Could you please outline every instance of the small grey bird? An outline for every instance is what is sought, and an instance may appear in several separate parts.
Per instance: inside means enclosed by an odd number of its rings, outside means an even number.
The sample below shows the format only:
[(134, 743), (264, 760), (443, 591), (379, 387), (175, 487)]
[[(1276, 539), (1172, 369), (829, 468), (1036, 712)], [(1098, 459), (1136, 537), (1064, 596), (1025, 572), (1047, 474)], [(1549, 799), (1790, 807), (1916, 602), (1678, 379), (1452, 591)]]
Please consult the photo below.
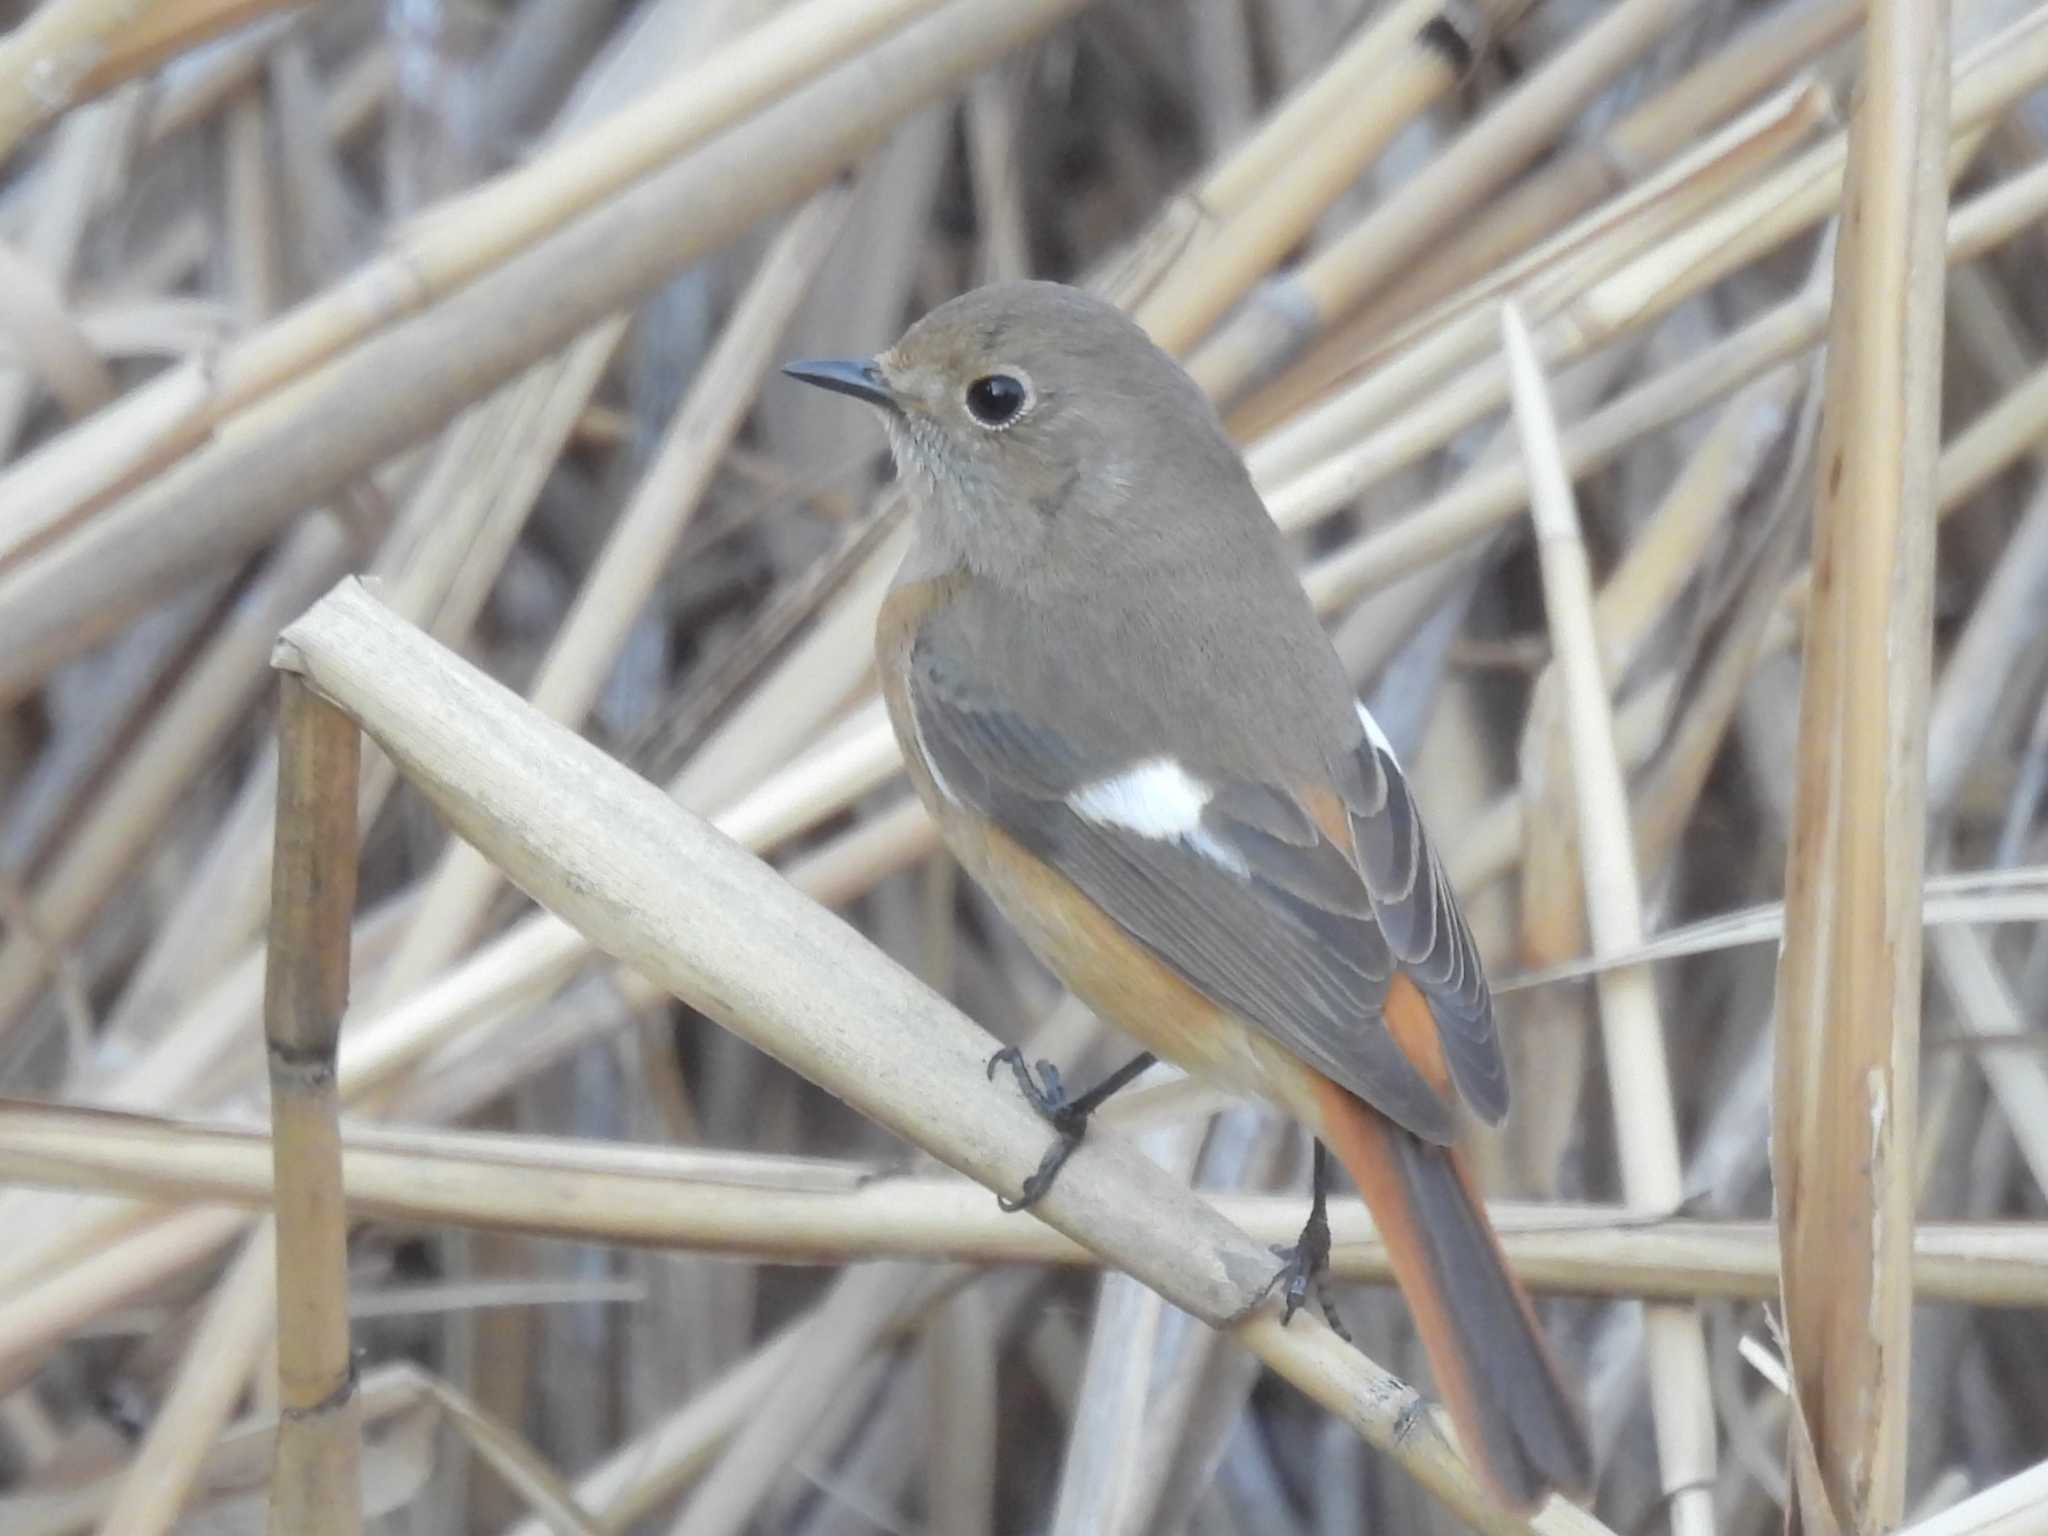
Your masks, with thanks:
[(1069, 1098), (1049, 1063), (1034, 1078), (1014, 1048), (996, 1056), (1061, 1135), (1012, 1207), (1043, 1194), (1100, 1102), (1162, 1055), (1201, 1077), (1278, 1104), (1317, 1137), (1312, 1214), (1277, 1278), (1290, 1318), (1328, 1254), (1326, 1146), (1346, 1168), (1372, 1210), (1468, 1456), (1503, 1502), (1527, 1510), (1553, 1491), (1583, 1496), (1594, 1474), (1584, 1422), (1452, 1144), (1459, 1102), (1494, 1123), (1507, 1112), (1507, 1084), (1481, 962), (1390, 746), (1354, 694), (1239, 458), (1200, 388), (1122, 312), (1077, 290), (1052, 283), (1009, 283), (975, 291), (935, 309), (878, 358), (792, 363), (786, 373), (877, 407), (914, 508), (915, 539), (880, 615), (877, 650), (886, 702), (914, 784), (954, 854), (1076, 995), (1148, 1050), (1090, 1092)]

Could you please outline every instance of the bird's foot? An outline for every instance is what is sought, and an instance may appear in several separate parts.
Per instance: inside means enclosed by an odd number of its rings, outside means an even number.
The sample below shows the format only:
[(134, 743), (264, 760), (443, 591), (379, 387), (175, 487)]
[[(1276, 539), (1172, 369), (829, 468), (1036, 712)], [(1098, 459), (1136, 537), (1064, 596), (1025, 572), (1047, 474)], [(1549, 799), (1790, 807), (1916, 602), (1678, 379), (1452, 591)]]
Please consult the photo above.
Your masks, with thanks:
[(1008, 1064), (1027, 1103), (1058, 1132), (1059, 1139), (1048, 1149), (1034, 1173), (1025, 1180), (1017, 1200), (998, 1195), (999, 1206), (1006, 1212), (1022, 1211), (1036, 1202), (1051, 1188), (1061, 1168), (1082, 1141), (1093, 1104), (1083, 1099), (1069, 1099), (1056, 1066), (1050, 1061), (1039, 1061), (1035, 1076), (1018, 1047), (1010, 1046), (995, 1052), (989, 1060), (987, 1070), (992, 1080), (999, 1065)]
[(1267, 1285), (1266, 1295), (1278, 1290), (1283, 1300), (1283, 1327), (1305, 1305), (1312, 1290), (1331, 1329), (1347, 1343), (1354, 1342), (1333, 1308), (1326, 1282), (1332, 1238), (1321, 1200), (1317, 1200), (1294, 1246), (1276, 1246), (1272, 1251), (1284, 1261)]

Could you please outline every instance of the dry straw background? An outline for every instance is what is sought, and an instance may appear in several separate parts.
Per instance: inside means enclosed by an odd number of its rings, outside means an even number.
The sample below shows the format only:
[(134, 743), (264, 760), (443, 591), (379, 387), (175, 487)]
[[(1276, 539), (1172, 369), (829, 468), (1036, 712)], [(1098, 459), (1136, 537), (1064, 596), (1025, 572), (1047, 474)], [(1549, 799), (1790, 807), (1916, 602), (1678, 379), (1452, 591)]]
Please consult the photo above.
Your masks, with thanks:
[(929, 1533), (1352, 1533), (1527, 1528), (1480, 1500), (1425, 1399), (1415, 1341), (1356, 1200), (1338, 1204), (1335, 1303), (1358, 1343), (1249, 1305), (1306, 1192), (1299, 1133), (1159, 1070), (1114, 1104), (1037, 1218), (1000, 1215), (1046, 1132), (980, 1062), (1014, 1040), (1083, 1081), (1121, 1059), (934, 848), (874, 702), (867, 634), (901, 539), (872, 424), (776, 378), (783, 357), (878, 348), (926, 306), (990, 277), (1057, 275), (1114, 295), (1190, 367), (1224, 413), (1360, 688), (1406, 757), (1499, 984), (1519, 1099), (1503, 1135), (1474, 1140), (1512, 1252), (1586, 1390), (1603, 1473), (1592, 1507), (1541, 1511), (1542, 1532), (2048, 1532), (2048, 800), (2048, 7), (2009, 0), (1374, 0), (16, 0), (0, 16), (0, 370), (0, 1532)]

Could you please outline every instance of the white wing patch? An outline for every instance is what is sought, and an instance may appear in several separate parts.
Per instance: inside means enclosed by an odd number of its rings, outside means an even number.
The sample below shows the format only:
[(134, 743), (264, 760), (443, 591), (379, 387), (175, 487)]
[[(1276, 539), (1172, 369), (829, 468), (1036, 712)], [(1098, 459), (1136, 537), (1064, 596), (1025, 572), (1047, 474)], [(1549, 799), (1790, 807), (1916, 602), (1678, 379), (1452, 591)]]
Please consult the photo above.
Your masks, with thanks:
[(1179, 843), (1240, 876), (1249, 875), (1249, 866), (1237, 852), (1219, 841), (1201, 825), (1201, 816), (1214, 792), (1170, 758), (1149, 759), (1117, 774), (1090, 784), (1068, 797), (1069, 808), (1084, 819), (1100, 825), (1115, 826), (1150, 839)]
[(1388, 739), (1363, 702), (1357, 702), (1356, 709), (1359, 719), (1368, 740), (1399, 768), (1399, 759)]

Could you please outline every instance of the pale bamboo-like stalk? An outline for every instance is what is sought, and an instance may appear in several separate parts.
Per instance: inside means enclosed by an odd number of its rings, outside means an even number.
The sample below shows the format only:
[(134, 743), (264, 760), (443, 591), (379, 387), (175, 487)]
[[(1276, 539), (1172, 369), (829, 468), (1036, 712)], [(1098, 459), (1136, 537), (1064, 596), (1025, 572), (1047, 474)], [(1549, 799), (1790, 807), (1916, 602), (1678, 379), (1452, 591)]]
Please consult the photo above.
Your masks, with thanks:
[[(1549, 625), (1567, 720), (1581, 840), (1587, 923), (1596, 955), (1632, 948), (1642, 940), (1642, 906), (1625, 781), (1621, 771), (1595, 619), (1590, 573), (1571, 490), (1533, 343), (1512, 304), (1502, 310), (1503, 335), (1532, 492), (1531, 505)], [(1668, 1062), (1652, 974), (1646, 966), (1603, 971), (1596, 981), (1624, 1190), (1630, 1204), (1646, 1211), (1674, 1210), (1685, 1197)], [(1716, 1429), (1703, 1328), (1696, 1310), (1653, 1305), (1644, 1315), (1660, 1474), (1677, 1536), (1706, 1536), (1712, 1532)]]
[[(37, 360), (78, 404), (108, 384), (97, 359), (83, 355), (63, 296), (73, 283), (108, 158), (117, 156), (137, 114), (138, 101), (132, 97), (100, 103), (57, 123), (37, 170), (35, 197), (17, 235), (22, 264), (4, 274), (10, 298), (2, 304), (11, 328), (25, 325), (23, 334), (38, 333), (44, 355)], [(12, 455), (35, 394), (35, 377), (24, 370), (0, 370), (0, 459)]]
[(1357, 364), (1377, 336), (1392, 332), (1411, 318), (1466, 288), (1489, 282), (1506, 264), (1606, 196), (1619, 196), (1624, 177), (1671, 159), (1858, 24), (1864, 0), (1815, 0), (1768, 12), (1750, 29), (1631, 111), (1596, 140), (1567, 150), (1511, 188), (1429, 262), (1419, 264), (1287, 370), (1282, 380), (1246, 405), (1255, 425), (1284, 416)]
[(801, 1367), (785, 1374), (688, 1502), (672, 1536), (738, 1536), (751, 1525), (761, 1499), (790, 1462), (806, 1446), (835, 1395), (889, 1329), (906, 1298), (929, 1303), (949, 1288), (952, 1278), (944, 1269), (888, 1262), (845, 1270), (820, 1308)]
[[(36, 883), (33, 900), (44, 933), (59, 943), (70, 943), (131, 871), (134, 862), (157, 833), (192, 776), (217, 752), (221, 734), (247, 707), (258, 689), (275, 632), (347, 568), (349, 537), (336, 521), (324, 515), (310, 521), (278, 551), (263, 579), (238, 602), (104, 784), (79, 812), (74, 833)], [(0, 1033), (6, 1033), (43, 985), (48, 956), (40, 944), (17, 932), (0, 942)]]
[[(1351, 430), (1384, 420), (1462, 367), (1493, 355), (1498, 345), (1493, 303), (1511, 295), (1530, 316), (1546, 321), (1600, 281), (1718, 210), (1739, 186), (1809, 135), (1831, 106), (1828, 94), (1812, 83), (1798, 81), (1518, 260), (1487, 274), (1432, 311), (1422, 312), (1356, 363), (1355, 381), (1343, 389), (1344, 421)], [(1313, 431), (1316, 413), (1308, 412), (1295, 430), (1276, 429), (1255, 451), (1255, 473), (1273, 484), (1302, 469), (1331, 441)]]
[(1410, 313), (1480, 277), (1529, 243), (1520, 230), (1553, 228), (1584, 208), (1631, 167), (1654, 166), (1677, 153), (1849, 33), (1861, 21), (1864, 0), (1814, 0), (1767, 11), (1748, 29), (1620, 119), (1596, 141), (1576, 147), (1530, 175), (1487, 211), (1476, 227), (1464, 231), (1445, 262), (1429, 263), (1387, 294), (1387, 314)]
[[(1848, 143), (1838, 134), (1587, 288), (1538, 327), (1539, 357), (1553, 366), (1646, 326), (1681, 302), (1777, 247), (1834, 211), (1840, 196)], [(1420, 403), (1388, 420), (1388, 400), (1371, 377), (1338, 391), (1249, 447), (1247, 464), (1284, 526), (1305, 525), (1350, 502), (1371, 484), (1445, 441), (1505, 402), (1508, 388), (1498, 358), (1489, 358), (1458, 374)], [(2027, 12), (1957, 63), (1947, 156), (1951, 172), (1970, 160), (1994, 117), (2048, 77), (2048, 11)]]
[(7, 160), (24, 137), (74, 104), (81, 83), (110, 48), (112, 37), (141, 19), (153, 7), (164, 8), (170, 0), (54, 0), (36, 7), (21, 24), (0, 38), (0, 162)]
[[(168, 1394), (126, 1473), (99, 1530), (99, 1536), (166, 1536), (191, 1494), (194, 1477), (240, 1395), (272, 1331), (278, 1256), (276, 1221), (262, 1218), (209, 1295)], [(216, 1213), (198, 1212), (188, 1225), (195, 1228)]]
[[(341, 1077), (343, 1097), (354, 1102), (394, 1081), (399, 1074), (466, 1027), (539, 1001), (590, 959), (590, 948), (581, 935), (551, 915), (539, 914), (516, 925), (454, 968), (388, 1010), (363, 1018), (342, 1045)], [(190, 1243), (221, 1240), (218, 1213), (196, 1213), (171, 1221), (185, 1236), (144, 1232), (109, 1252), (105, 1242), (130, 1230), (138, 1212), (59, 1212), (65, 1223), (1, 1269), (10, 1304), (0, 1312), (0, 1363), (16, 1362), (34, 1339), (48, 1334), (50, 1316), (85, 1316), (144, 1285), (166, 1259), (190, 1262)], [(899, 769), (894, 738), (876, 706), (864, 728), (796, 763), (718, 819), (722, 831), (759, 851), (807, 829)], [(163, 1095), (190, 1079), (195, 1034), (217, 1041), (221, 1019), (235, 1016), (235, 1005), (218, 989), (165, 1035), (165, 1050), (122, 1079), (122, 1103), (163, 1104)], [(875, 829), (891, 847), (873, 849), (869, 835), (854, 833), (842, 853), (827, 847), (801, 875), (822, 900), (837, 886), (864, 888), (880, 860), (903, 859), (906, 831), (912, 848), (934, 836), (927, 819), (916, 813)], [(260, 954), (230, 979), (229, 988), (252, 1006), (259, 998)], [(381, 921), (406, 920), (411, 908), (402, 905)]]
[[(1007, 1221), (980, 1185), (952, 1176), (878, 1177), (868, 1164), (530, 1136), (355, 1124), (345, 1134), (341, 1155), (352, 1217), (415, 1226), (454, 1226), (818, 1264), (896, 1257), (980, 1264), (1088, 1265), (1091, 1251), (1040, 1223)], [(1489, 1206), (1515, 1270), (1536, 1290), (1663, 1299), (1710, 1297), (1765, 1299), (1777, 1295), (1775, 1236), (1767, 1221), (1644, 1217), (1621, 1206), (1502, 1201)], [(11, 1181), (80, 1193), (114, 1191), (161, 1203), (229, 1204), (259, 1209), (274, 1199), (273, 1159), (262, 1132), (246, 1125), (206, 1124), (0, 1099), (0, 1171)], [(1916, 1292), (1930, 1298), (1998, 1308), (2048, 1305), (2048, 1233), (2035, 1223), (1922, 1223), (1915, 1237)], [(1361, 1200), (1331, 1198), (1334, 1276), (1388, 1283), (1392, 1272)], [(1282, 1243), (1299, 1233), (1300, 1201), (1291, 1196), (1211, 1192), (1204, 1199), (1260, 1243)], [(1171, 1104), (1105, 1106), (1103, 1124), (1140, 1127), (1176, 1109)], [(2015, 1028), (2008, 998), (2001, 1030)]]
[(154, 0), (140, 16), (107, 39), (107, 44), (75, 89), (72, 105), (80, 104), (127, 81), (153, 71), (178, 54), (191, 50), (230, 30), (250, 24), (272, 12), (298, 9), (306, 0)]
[[(147, 469), (161, 468), (195, 445), (208, 430), (373, 333), (446, 298), (641, 178), (943, 1), (939, 0), (804, 0), (681, 72), (678, 78), (400, 231), (376, 261), (237, 344), (227, 355), (174, 371), (133, 394), (80, 431), (57, 440), (0, 477), (0, 521), (8, 529), (0, 560), (50, 535)], [(114, 0), (120, 9), (134, 10), (138, 0)]]
[[(721, 342), (705, 361), (632, 500), (621, 514), (529, 690), (534, 706), (553, 718), (576, 725), (588, 711), (622, 642), (662, 575), (721, 459), (741, 427), (791, 312), (832, 247), (850, 205), (850, 188), (842, 185), (824, 193), (791, 220), (765, 257), (727, 323)], [(495, 872), (472, 848), (453, 842), (425, 883), (416, 920), (378, 980), (372, 1003), (381, 1007), (443, 968), (467, 943), (499, 881)]]
[(1358, 304), (1540, 154), (1599, 91), (1662, 36), (1687, 9), (1681, 0), (1625, 0), (1604, 12), (1424, 170), (1390, 193), (1358, 226), (1289, 275), (1270, 301), (1279, 308), (1315, 315), (1317, 324), (1276, 329), (1250, 310), (1215, 333), (1189, 364), (1215, 398), (1226, 401), (1282, 364), (1303, 339)]
[[(1122, 1530), (1127, 1522), (1139, 1470), (1130, 1454), (1152, 1397), (1164, 1303), (1161, 1297), (1127, 1274), (1107, 1272), (1098, 1285), (1089, 1351), (1071, 1414), (1049, 1536), (1085, 1536)], [(1191, 1176), (1205, 1127), (1202, 1119), (1151, 1128), (1142, 1139), (1148, 1153), (1182, 1180)]]
[(1776, 1081), (1772, 1159), (1784, 1261), (1784, 1333), (1794, 1401), (1791, 1456), (1798, 1521), (1812, 1533), (1894, 1528), (1903, 1514), (1922, 933), (1921, 892), (1943, 306), (1940, 243), (1948, 196), (1940, 149), (1949, 136), (1948, 6), (1877, 0), (1866, 28), (1862, 93), (1853, 121), (1831, 326), (1814, 542), (1818, 582), (1806, 630), (1794, 818), (1786, 875), (1786, 931), (1778, 968)]
[(938, 1305), (923, 1334), (931, 1410), (931, 1447), (926, 1480), (927, 1527), (964, 1536), (991, 1536), (995, 1528), (995, 1458), (1000, 1426), (997, 1380), (998, 1348), (994, 1318), (984, 1291), (970, 1286)]
[[(1826, 330), (1831, 285), (1812, 289), (1769, 310), (1688, 360), (1647, 380), (1568, 429), (1563, 440), (1568, 466), (1576, 476), (1606, 464), (1629, 442), (1712, 401), (1813, 346)], [(1339, 606), (1438, 560), (1506, 523), (1526, 505), (1526, 472), (1519, 462), (1473, 473), (1416, 511), (1319, 560), (1303, 578), (1319, 606)], [(2002, 243), (2048, 212), (2048, 162), (1993, 188), (1956, 209), (1948, 222), (1948, 262), (1969, 261)], [(2010, 462), (2048, 400), (2048, 373), (2043, 373), (2020, 399), (2017, 392), (2000, 403), (1996, 429), (1988, 422), (1956, 463), (1955, 474), (1975, 486)], [(1324, 504), (1296, 483), (1267, 489), (1268, 505), (1285, 527), (1307, 523)], [(1391, 468), (1390, 459), (1373, 464), (1374, 478)]]
[[(1263, 118), (1257, 127), (1189, 190), (1168, 200), (1139, 235), (1097, 262), (1082, 284), (1126, 309), (1134, 309), (1237, 218), (1272, 179), (1307, 153), (1343, 114), (1355, 111), (1363, 93), (1386, 86), (1389, 69), (1395, 72), (1391, 94), (1405, 99), (1417, 89), (1411, 77), (1435, 66), (1419, 52), (1396, 59), (1390, 50), (1410, 45), (1419, 29), (1442, 11), (1441, 0), (1399, 0), (1358, 31), (1319, 72)], [(1502, 5), (1490, 0), (1487, 20), (1503, 26), (1521, 9), (1521, 0)]]
[[(1755, 474), (1758, 460), (1779, 435), (1798, 375), (1784, 370), (1737, 398), (1694, 450), (1660, 505), (1648, 518), (1594, 601), (1596, 639), (1605, 690), (1626, 674), (1650, 633), (1694, 579), (1710, 543)], [(1524, 815), (1518, 955), (1522, 966), (1537, 970), (1581, 955), (1586, 946), (1583, 876), (1571, 766), (1573, 748), (1555, 659), (1534, 682), (1520, 749), (1522, 798), (1537, 814)], [(1577, 1123), (1586, 1031), (1583, 999), (1577, 994), (1532, 998), (1516, 1027), (1514, 1043), (1526, 1078), (1548, 1090), (1527, 1094), (1527, 1105), (1509, 1129), (1533, 1188), (1545, 1188)], [(1668, 842), (1656, 849), (1638, 848), (1652, 884)], [(1633, 757), (1616, 722), (1624, 781)]]
[(265, 1008), (276, 1196), (280, 1416), (271, 1489), (270, 1529), (277, 1536), (353, 1536), (361, 1530), (360, 1423), (348, 1312), (347, 1224), (338, 1115), (337, 1049), (349, 982), (349, 942), (357, 884), (357, 792), (360, 734), (353, 722), (293, 677), (281, 685), (279, 784)]
[(2048, 1531), (2048, 1461), (2042, 1461), (1938, 1512), (1901, 1528), (1897, 1536), (2044, 1536)]
[[(985, 1036), (774, 876), (587, 743), (541, 717), (389, 615), (355, 583), (344, 583), (285, 633), (280, 658), (360, 722), (454, 826), (539, 899), (588, 926), (608, 950), (942, 1160), (999, 1190), (1013, 1190), (1037, 1163), (1048, 1132), (1026, 1103), (988, 1083)], [(1396, 1459), (1430, 1491), (1484, 1531), (1525, 1528), (1486, 1499), (1446, 1440), (1405, 1432), (1405, 1390), (1309, 1318), (1281, 1329), (1276, 1305), (1261, 1305), (1273, 1258), (1113, 1133), (1090, 1137), (1033, 1212), (1240, 1341)], [(1540, 1530), (1599, 1529), (1583, 1511), (1554, 1502), (1535, 1521)]]
[[(103, 404), (114, 392), (114, 382), (79, 317), (71, 312), (56, 281), (36, 263), (10, 247), (0, 246), (0, 324), (4, 324), (17, 357), (12, 360), (17, 368), (28, 370), (46, 387), (69, 416), (84, 416)], [(22, 375), (17, 375), (16, 397), (26, 388)]]
[[(1456, 61), (1421, 26), (1440, 6), (1428, 0), (1405, 0), (1369, 20), (1316, 81), (1268, 121), (1267, 128), (1202, 188), (1204, 211), (1223, 220), (1201, 225), (1178, 259), (1152, 282), (1132, 313), (1163, 349), (1184, 353), (1303, 238), (1334, 201), (1371, 165), (1394, 135), (1456, 84)], [(1489, 29), (1520, 0), (1487, 0), (1480, 23)], [(1301, 142), (1283, 156), (1269, 150), (1301, 130)]]
[[(267, 395), (169, 468), (121, 495), (73, 532), (0, 572), (0, 695), (18, 694), (56, 664), (116, 628), (135, 604), (270, 536), (285, 518), (427, 434), (474, 400), (766, 217), (818, 190), (913, 111), (1068, 16), (1086, 0), (950, 0), (949, 4), (554, 231), (535, 247), (409, 320), (389, 326)], [(137, 429), (149, 442), (188, 431), (204, 377), (153, 404)], [(22, 480), (38, 460), (28, 460), (0, 490), (0, 509), (24, 496), (16, 518), (0, 512), (0, 524), (12, 528), (62, 509), (56, 488), (31, 495)], [(70, 467), (112, 462), (110, 445), (90, 442), (61, 448)]]

